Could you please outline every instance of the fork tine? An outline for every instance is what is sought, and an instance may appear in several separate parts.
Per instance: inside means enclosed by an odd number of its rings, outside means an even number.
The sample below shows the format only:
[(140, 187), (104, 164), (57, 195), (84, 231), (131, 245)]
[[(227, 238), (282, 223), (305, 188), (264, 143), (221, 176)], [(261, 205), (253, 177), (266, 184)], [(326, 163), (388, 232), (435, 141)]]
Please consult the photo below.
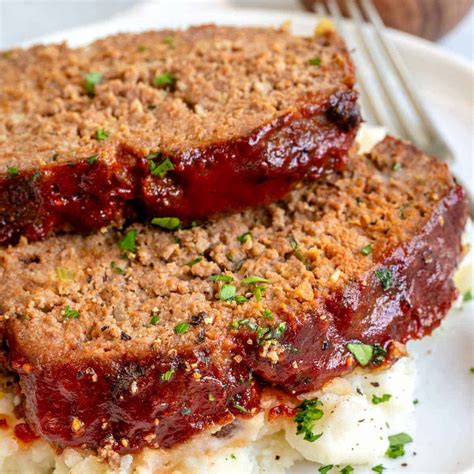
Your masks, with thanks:
[[(376, 125), (383, 125), (385, 122), (384, 117), (380, 114), (380, 110), (376, 105), (375, 101), (367, 89), (367, 84), (369, 83), (365, 74), (363, 68), (357, 68), (356, 76), (360, 76), (360, 80), (357, 80), (357, 84), (361, 91), (362, 92), (360, 97), (363, 109), (368, 117), (370, 122)], [(342, 19), (342, 14), (335, 0), (326, 0), (326, 6), (330, 14), (336, 23), (337, 29), (340, 31), (345, 30), (345, 26)], [(349, 40), (349, 35), (346, 35), (346, 39)]]
[[(373, 48), (370, 43), (370, 37), (365, 25), (362, 13), (354, 0), (346, 0), (347, 7), (355, 25), (357, 34), (360, 39), (367, 57), (368, 58), (379, 84), (391, 109), (394, 113), (394, 118), (396, 121), (396, 128), (400, 131), (399, 135), (409, 137), (414, 140), (415, 136), (411, 129), (406, 126), (406, 118), (401, 109), (400, 104), (394, 91), (390, 86), (382, 71), (382, 65)], [(378, 105), (381, 106), (380, 102)]]
[(379, 14), (378, 13), (371, 0), (361, 0), (362, 7), (367, 17), (372, 24), (377, 38), (384, 51), (386, 56), (392, 64), (393, 68), (414, 111), (418, 114), (418, 118), (424, 129), (425, 135), (428, 141), (436, 142), (442, 144), (447, 150), (448, 148), (437, 132), (436, 128), (427, 112), (418, 95), (411, 80), (407, 69), (398, 52), (388, 40), (383, 32), (384, 26)]

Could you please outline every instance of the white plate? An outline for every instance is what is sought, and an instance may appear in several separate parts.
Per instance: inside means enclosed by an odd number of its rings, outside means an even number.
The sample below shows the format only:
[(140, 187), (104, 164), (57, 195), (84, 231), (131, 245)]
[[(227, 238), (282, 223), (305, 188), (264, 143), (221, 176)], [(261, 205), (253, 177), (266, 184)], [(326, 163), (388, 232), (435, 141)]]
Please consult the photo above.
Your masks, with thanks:
[[(441, 328), (431, 337), (409, 344), (409, 348), (418, 360), (418, 382), (417, 397), (419, 401), (415, 413), (417, 432), (414, 443), (409, 446), (408, 455), (400, 460), (382, 460), (384, 465), (391, 468), (387, 472), (415, 472), (437, 473), (474, 471), (473, 450), (474, 446), (472, 392), (474, 377), (469, 368), (474, 366), (473, 342), (474, 338), (474, 304), (470, 303), (461, 310), (453, 310)], [(399, 32), (390, 32), (416, 82), (429, 110), (444, 136), (455, 152), (457, 159), (454, 168), (473, 185), (473, 110), (473, 87), (474, 81), (472, 65), (435, 47), (430, 43)], [(32, 42), (54, 42), (66, 40), (73, 46), (82, 45), (102, 36), (120, 31), (135, 31), (168, 27), (182, 27), (192, 24), (212, 22), (239, 25), (277, 25), (288, 19), (292, 21), (293, 31), (298, 34), (311, 34), (317, 19), (311, 14), (265, 10), (230, 9), (222, 5), (211, 5), (200, 2), (187, 3), (180, 1), (169, 2), (152, 2), (138, 5), (126, 14), (115, 17), (107, 22), (79, 28), (36, 39)], [(315, 473), (316, 467), (307, 465), (295, 468), (294, 473)], [(402, 462), (408, 463), (408, 467), (401, 467)]]

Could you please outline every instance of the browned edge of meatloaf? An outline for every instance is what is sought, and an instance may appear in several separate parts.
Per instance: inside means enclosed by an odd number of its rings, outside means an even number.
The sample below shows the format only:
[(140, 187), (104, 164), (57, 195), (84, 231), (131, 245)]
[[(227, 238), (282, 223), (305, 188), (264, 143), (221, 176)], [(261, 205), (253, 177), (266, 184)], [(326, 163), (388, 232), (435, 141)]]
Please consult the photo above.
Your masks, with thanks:
[[(369, 178), (385, 182), (383, 173), (397, 163), (422, 173), (425, 166), (437, 169), (443, 195), (431, 194), (436, 182), (423, 184), (429, 196), (424, 205), (415, 195), (411, 210), (402, 207), (399, 212), (413, 212), (417, 219), (406, 240), (375, 254), (372, 266), (362, 273), (351, 277), (334, 292), (327, 294), (302, 313), (274, 312), (275, 322), (270, 324), (273, 344), (267, 343), (263, 334), (249, 324), (225, 325), (219, 329), (220, 339), (197, 343), (195, 337), (204, 323), (204, 316), (191, 316), (188, 323), (192, 329), (183, 339), (183, 345), (168, 353), (153, 352), (139, 347), (129, 335), (121, 336), (110, 353), (119, 356), (90, 358), (86, 352), (68, 353), (56, 360), (46, 347), (40, 350), (25, 345), (26, 340), (34, 341), (28, 331), (28, 318), (15, 316), (3, 322), (9, 364), (20, 376), (28, 421), (38, 434), (60, 447), (74, 446), (99, 450), (107, 448), (123, 453), (131, 452), (146, 446), (167, 448), (182, 442), (211, 424), (229, 423), (229, 416), (250, 416), (258, 411), (261, 389), (268, 385), (293, 394), (314, 391), (333, 378), (350, 372), (357, 364), (347, 347), (348, 343), (361, 342), (377, 348), (377, 356), (366, 367), (375, 369), (397, 355), (398, 344), (430, 334), (440, 323), (457, 295), (451, 277), (461, 256), (461, 238), (467, 215), (467, 204), (463, 189), (450, 179), (447, 167), (427, 157), (408, 144), (387, 137), (369, 156), (371, 173), (381, 175)], [(360, 180), (367, 199), (371, 191), (364, 188), (362, 177), (353, 169), (361, 165), (355, 164), (346, 173), (347, 179)], [(397, 223), (402, 226), (404, 217), (399, 214)], [(337, 187), (337, 178), (330, 182)]]

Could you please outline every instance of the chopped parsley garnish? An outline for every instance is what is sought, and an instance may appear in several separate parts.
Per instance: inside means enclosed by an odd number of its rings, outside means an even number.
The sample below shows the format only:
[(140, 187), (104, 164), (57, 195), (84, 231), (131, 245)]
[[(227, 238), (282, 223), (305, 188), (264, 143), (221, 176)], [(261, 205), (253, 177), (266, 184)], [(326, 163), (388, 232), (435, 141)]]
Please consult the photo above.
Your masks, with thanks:
[(361, 253), (366, 256), (370, 255), (372, 252), (372, 244), (369, 244), (361, 248)]
[(404, 455), (405, 451), (404, 446), (409, 443), (413, 441), (413, 440), (408, 434), (404, 433), (399, 433), (388, 437), (389, 441), (389, 447), (385, 454), (387, 457), (395, 459)]
[(67, 319), (75, 319), (79, 318), (80, 314), (78, 310), (72, 309), (69, 305), (67, 306), (66, 306), (63, 312), (64, 317)]
[(145, 46), (141, 45), (139, 47), (138, 45), (137, 52), (145, 52), (147, 48)]
[(174, 43), (174, 38), (171, 36), (166, 36), (165, 38), (164, 36), (163, 42), (168, 45), (173, 45)]
[(294, 418), (296, 425), (296, 431), (297, 435), (303, 434), (306, 441), (313, 442), (320, 438), (324, 433), (314, 434), (313, 431), (314, 425), (317, 420), (321, 419), (324, 413), (319, 407), (323, 405), (321, 401), (317, 399), (312, 400), (306, 400), (295, 408), (298, 412)]
[(304, 264), (307, 269), (311, 268), (310, 267), (310, 264), (304, 255), (299, 247), (299, 243), (296, 240), (292, 235), (290, 235), (289, 240), (291, 247), (293, 251), (293, 255)]
[(252, 291), (254, 295), (257, 302), (261, 301), (262, 295), (262, 294), (266, 289), (265, 287), (261, 286), (256, 286), (258, 287), (254, 287)]
[(340, 470), (340, 474), (349, 474), (353, 472), (354, 470), (354, 468), (352, 466), (348, 465), (342, 469)]
[(15, 177), (19, 175), (19, 171), (17, 167), (13, 166), (7, 166), (7, 173), (9, 177)]
[(176, 325), (174, 329), (175, 333), (179, 335), (179, 334), (183, 334), (189, 331), (190, 327), (190, 324), (186, 322), (181, 322)]
[(164, 73), (154, 77), (153, 82), (155, 86), (161, 87), (172, 86), (176, 83), (176, 79), (172, 74), (168, 73)]
[(166, 176), (167, 173), (175, 168), (173, 164), (170, 160), (169, 158), (166, 158), (158, 164), (153, 160), (150, 160), (150, 172), (152, 176), (158, 176), (162, 178)]
[(286, 324), (285, 322), (281, 322), (274, 331), (274, 334), (276, 338), (278, 338), (282, 336), (286, 329)]
[(125, 270), (118, 266), (115, 261), (112, 261), (110, 267), (111, 265), (112, 271), (113, 269), (115, 273), (123, 275), (124, 273), (125, 275)]
[(99, 72), (90, 72), (85, 75), (85, 89), (89, 97), (93, 97), (95, 94), (95, 85), (97, 85), (101, 83), (103, 78), (103, 74)]
[[(416, 399), (414, 401), (413, 399), (413, 404), (416, 405), (420, 402), (418, 401), (420, 400)], [(472, 370), (470, 371), (474, 373), (474, 369), (470, 369)]]
[(181, 226), (181, 222), (179, 218), (173, 217), (157, 217), (152, 219), (151, 223), (160, 227), (164, 229), (171, 230), (176, 230), (180, 228)]
[(347, 346), (348, 350), (352, 353), (357, 361), (361, 366), (365, 366), (369, 363), (372, 358), (373, 354), (373, 346), (361, 343), (349, 343)]
[(392, 170), (395, 171), (397, 171), (401, 169), (401, 163), (397, 162), (396, 162), (392, 165)]
[(240, 283), (244, 285), (249, 285), (257, 283), (267, 283), (269, 282), (267, 279), (256, 276), (251, 276), (244, 278)]
[(325, 466), (320, 466), (318, 470), (320, 474), (327, 474), (333, 467), (333, 465), (327, 465)]
[(383, 397), (380, 397), (374, 394), (373, 393), (371, 402), (375, 405), (389, 401), (391, 399), (391, 395), (386, 393), (385, 393), (381, 396)]
[(34, 172), (31, 177), (30, 179), (33, 183), (37, 181), (42, 175), (42, 173), (38, 171), (39, 172)]
[(235, 298), (234, 298), (237, 304), (242, 304), (246, 302), (248, 302), (248, 298), (242, 295), (236, 295)]
[(381, 346), (377, 344), (376, 344), (372, 346), (373, 350), (372, 363), (376, 365), (378, 365), (382, 364), (385, 360), (387, 356), (387, 351)]
[(98, 161), (99, 157), (98, 155), (90, 155), (86, 160), (86, 161), (88, 165), (92, 165), (96, 162)]
[(210, 393), (208, 395), (208, 400), (211, 401), (215, 401), (216, 399), (214, 395)]
[(391, 270), (384, 268), (385, 269), (376, 270), (375, 273), (376, 278), (379, 280), (382, 287), (384, 291), (385, 291), (393, 287), (393, 275), (391, 271)]
[(249, 412), (246, 408), (241, 405), (237, 403), (234, 403), (233, 406), (235, 408), (242, 413), (249, 413)]
[(251, 232), (246, 232), (237, 237), (237, 240), (242, 244), (246, 243), (248, 239), (253, 239)]
[(197, 257), (186, 263), (186, 265), (190, 267), (190, 268), (199, 263), (204, 259), (201, 257)]
[(154, 326), (157, 325), (160, 320), (160, 317), (155, 313), (153, 313), (150, 318), (149, 324)]
[(316, 57), (309, 59), (309, 61), (308, 61), (310, 65), (314, 65), (319, 66), (321, 65), (321, 58), (320, 57)]
[(123, 254), (125, 256), (136, 253), (136, 245), (137, 229), (129, 229), (123, 238), (119, 243), (119, 247)]
[(171, 369), (165, 372), (166, 373), (161, 374), (161, 380), (166, 382), (171, 380), (171, 379), (175, 373), (175, 371)]
[(463, 302), (468, 302), (472, 300), (473, 298), (472, 290), (469, 289), (469, 290), (464, 293), (463, 296)]
[(262, 311), (262, 316), (267, 319), (272, 320), (274, 319), (273, 314), (270, 310), (266, 309)]
[(107, 139), (109, 136), (107, 132), (102, 128), (101, 128), (96, 131), (95, 137), (98, 141), (102, 141)]
[(212, 275), (208, 278), (212, 281), (215, 282), (229, 282), (234, 280), (235, 279), (231, 276), (227, 275)]
[(382, 474), (385, 469), (386, 469), (383, 465), (379, 464), (379, 465), (372, 467), (371, 470), (379, 474)]
[(219, 298), (223, 301), (231, 301), (235, 299), (236, 295), (236, 288), (234, 285), (228, 284), (224, 284), (220, 290), (219, 294)]

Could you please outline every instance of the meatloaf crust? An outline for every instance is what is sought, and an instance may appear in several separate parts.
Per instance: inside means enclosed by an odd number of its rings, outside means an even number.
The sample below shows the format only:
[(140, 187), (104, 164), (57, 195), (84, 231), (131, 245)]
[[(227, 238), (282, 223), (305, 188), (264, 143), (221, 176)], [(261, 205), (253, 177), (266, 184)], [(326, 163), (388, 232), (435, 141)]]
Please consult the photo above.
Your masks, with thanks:
[(111, 36), (79, 49), (71, 49), (64, 45), (37, 46), (26, 50), (12, 50), (0, 56), (0, 244), (16, 242), (22, 234), (30, 240), (37, 240), (54, 231), (88, 231), (144, 216), (172, 216), (191, 221), (219, 213), (272, 202), (286, 194), (299, 180), (313, 178), (344, 167), (345, 157), (354, 139), (359, 121), (353, 66), (343, 42), (337, 34), (327, 29), (312, 37), (293, 36), (284, 29), (246, 28), (201, 26), (182, 31), (164, 31)]
[(366, 367), (373, 368), (389, 363), (403, 352), (401, 345), (410, 339), (423, 337), (439, 325), (457, 294), (451, 278), (461, 254), (461, 236), (468, 213), (464, 190), (454, 182), (446, 166), (416, 150), (412, 145), (388, 137), (366, 156), (352, 156), (346, 171), (293, 191), (287, 199), (263, 208), (227, 216), (203, 226), (167, 233), (135, 225), (122, 234), (115, 230), (87, 237), (64, 236), (0, 251), (0, 310), (6, 362), (19, 375), (28, 422), (35, 432), (60, 447), (74, 446), (92, 449), (104, 454), (113, 450), (125, 453), (147, 446), (172, 447), (213, 424), (228, 425), (236, 416), (251, 416), (259, 410), (261, 388), (269, 385), (292, 394), (314, 391), (333, 378), (349, 372), (358, 364), (346, 345), (351, 342), (373, 345), (374, 356)]

